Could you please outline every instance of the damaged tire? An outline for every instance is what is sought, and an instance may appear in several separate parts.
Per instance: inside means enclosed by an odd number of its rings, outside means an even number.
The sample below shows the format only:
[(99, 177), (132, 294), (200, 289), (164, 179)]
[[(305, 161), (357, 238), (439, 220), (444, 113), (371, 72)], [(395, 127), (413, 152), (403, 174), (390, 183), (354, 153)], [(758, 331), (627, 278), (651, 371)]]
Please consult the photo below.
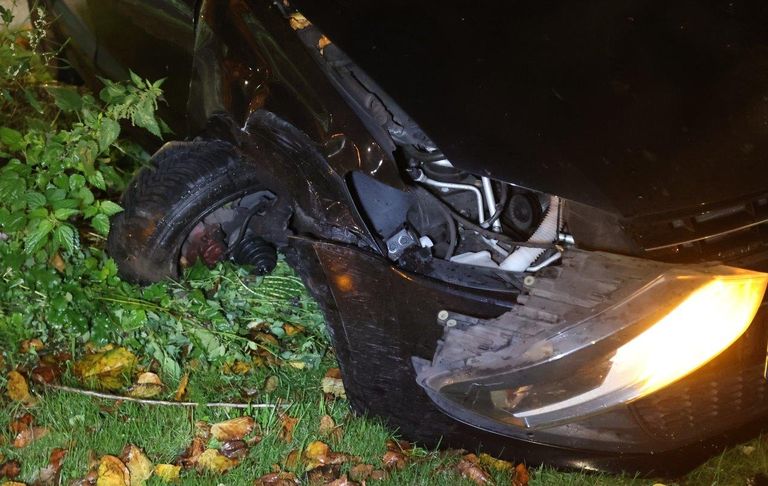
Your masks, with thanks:
[(124, 193), (121, 201), (124, 211), (113, 218), (108, 240), (108, 253), (117, 263), (120, 276), (129, 281), (147, 283), (177, 277), (180, 272), (181, 249), (191, 232), (203, 218), (229, 202), (263, 189), (253, 167), (249, 165), (231, 144), (220, 141), (169, 142), (153, 156), (149, 167), (145, 168), (133, 179)]

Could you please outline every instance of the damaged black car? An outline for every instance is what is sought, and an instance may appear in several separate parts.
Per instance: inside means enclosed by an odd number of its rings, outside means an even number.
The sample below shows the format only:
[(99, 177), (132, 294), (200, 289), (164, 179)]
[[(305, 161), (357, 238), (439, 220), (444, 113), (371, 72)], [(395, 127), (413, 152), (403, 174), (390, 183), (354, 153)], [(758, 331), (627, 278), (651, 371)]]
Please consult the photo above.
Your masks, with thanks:
[(167, 78), (164, 116), (180, 141), (166, 143), (126, 190), (107, 245), (124, 278), (143, 283), (178, 277), (183, 268), (199, 260), (211, 265), (226, 259), (267, 274), (282, 253), (323, 308), (351, 405), (357, 411), (383, 417), (403, 434), (424, 444), (479, 448), (527, 463), (610, 471), (681, 472), (764, 427), (767, 415), (765, 298), (768, 258), (768, 6), (758, 1), (410, 2), (267, 0), (43, 0), (72, 64), (86, 82), (129, 76), (128, 66), (147, 78)]

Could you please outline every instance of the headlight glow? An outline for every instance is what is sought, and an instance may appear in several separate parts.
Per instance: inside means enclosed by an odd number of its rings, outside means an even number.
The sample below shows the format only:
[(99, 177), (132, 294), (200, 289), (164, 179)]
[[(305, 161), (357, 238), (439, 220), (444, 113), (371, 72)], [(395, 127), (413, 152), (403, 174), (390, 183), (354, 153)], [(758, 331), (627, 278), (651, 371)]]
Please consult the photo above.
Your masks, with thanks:
[(728, 276), (716, 277), (705, 283), (649, 328), (619, 348), (612, 357), (610, 369), (601, 385), (585, 393), (545, 406), (516, 413), (516, 417), (523, 418), (552, 412), (579, 405), (609, 394), (623, 391), (625, 401), (647, 395), (689, 374), (725, 350), (747, 330), (759, 307), (768, 282), (766, 274), (753, 274), (748, 276)]

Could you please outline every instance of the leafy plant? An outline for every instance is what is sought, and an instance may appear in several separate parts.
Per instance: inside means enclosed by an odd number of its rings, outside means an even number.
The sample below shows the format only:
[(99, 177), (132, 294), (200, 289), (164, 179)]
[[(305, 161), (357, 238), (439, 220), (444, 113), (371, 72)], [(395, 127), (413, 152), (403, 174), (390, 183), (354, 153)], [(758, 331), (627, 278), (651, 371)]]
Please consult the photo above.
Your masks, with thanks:
[[(160, 137), (169, 130), (154, 114), (162, 97), (162, 80), (150, 82), (131, 72), (130, 80), (115, 82), (105, 79), (97, 98), (84, 88), (60, 84), (53, 79), (49, 65), (57, 53), (36, 53), (33, 47), (44, 45), (45, 25), (36, 24), (31, 30), (9, 31), (10, 14), (0, 8), (0, 80), (0, 225), (0, 349), (11, 349), (21, 340), (33, 336), (66, 344), (73, 350), (78, 342), (120, 342), (159, 362), (166, 373), (178, 375), (183, 357), (212, 363), (253, 360), (287, 361), (299, 366), (316, 365), (324, 348), (319, 311), (298, 280), (284, 264), (272, 276), (257, 279), (241, 269), (222, 264), (212, 270), (200, 265), (190, 268), (183, 282), (162, 282), (143, 289), (119, 280), (115, 263), (103, 252), (103, 243), (109, 231), (109, 218), (123, 209), (115, 202), (126, 181), (149, 156), (134, 144), (120, 137), (132, 125)], [(285, 336), (284, 322), (299, 323), (305, 331), (298, 337)]]

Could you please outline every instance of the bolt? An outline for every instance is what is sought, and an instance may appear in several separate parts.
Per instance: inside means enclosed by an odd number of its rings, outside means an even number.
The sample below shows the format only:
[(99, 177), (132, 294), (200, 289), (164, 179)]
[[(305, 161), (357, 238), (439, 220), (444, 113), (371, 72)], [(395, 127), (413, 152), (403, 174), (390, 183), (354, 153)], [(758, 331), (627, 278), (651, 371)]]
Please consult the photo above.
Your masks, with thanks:
[(444, 321), (448, 318), (449, 314), (447, 310), (441, 310), (438, 314), (438, 316), (437, 316), (440, 321)]
[(410, 235), (404, 234), (405, 235), (401, 235), (398, 240), (399, 244), (404, 246), (408, 244), (412, 241)]
[(535, 284), (536, 279), (534, 276), (530, 275), (524, 277), (523, 282), (524, 285), (529, 287)]
[(447, 319), (446, 326), (449, 327), (454, 327), (457, 325), (457, 321), (454, 319), (449, 319), (448, 321)]

